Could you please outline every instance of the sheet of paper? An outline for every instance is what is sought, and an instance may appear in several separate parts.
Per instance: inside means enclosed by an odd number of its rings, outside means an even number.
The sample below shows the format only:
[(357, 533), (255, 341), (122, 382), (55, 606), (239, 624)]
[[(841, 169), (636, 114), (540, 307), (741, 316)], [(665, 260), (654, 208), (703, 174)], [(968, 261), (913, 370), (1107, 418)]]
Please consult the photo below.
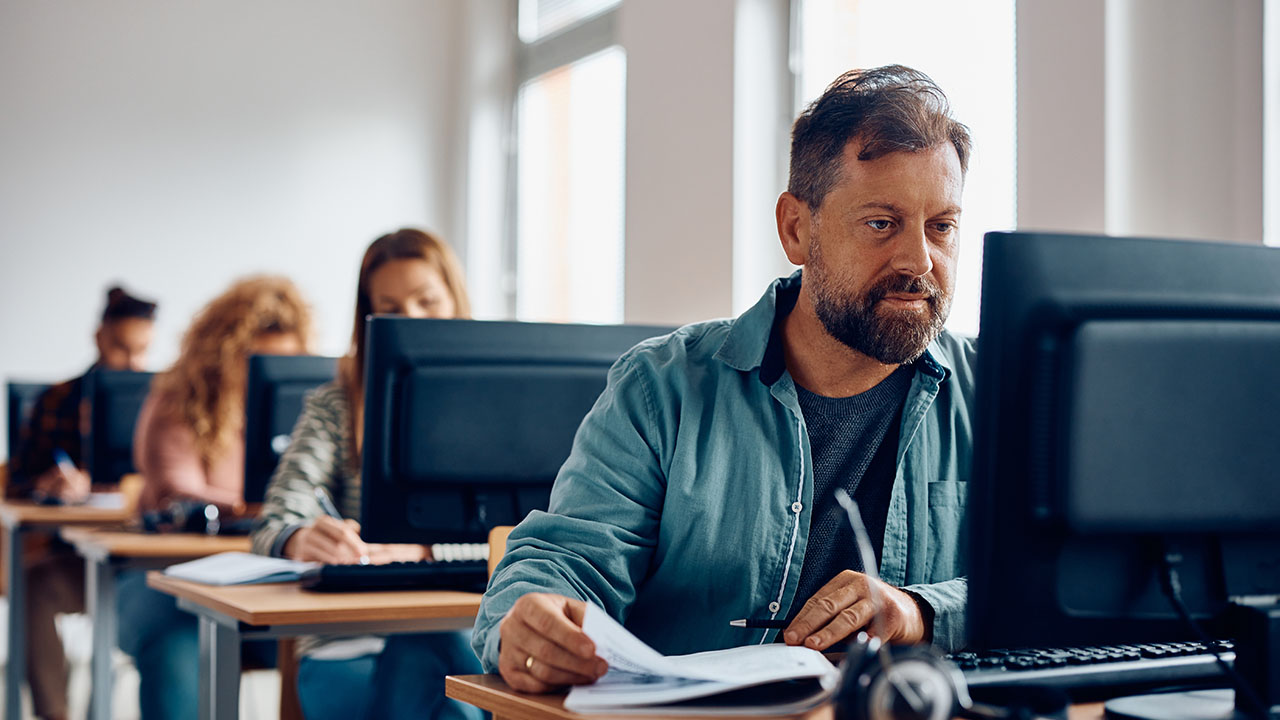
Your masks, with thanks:
[(823, 655), (810, 649), (776, 644), (748, 646), (679, 656), (663, 656), (635, 636), (597, 607), (588, 605), (583, 625), (584, 632), (595, 642), (597, 655), (609, 663), (610, 671), (593, 685), (574, 687), (566, 699), (565, 707), (575, 710), (613, 709), (671, 703), (711, 696), (737, 689), (784, 680), (816, 678), (827, 691), (835, 687), (838, 671)]
[(812, 649), (778, 644), (754, 645), (679, 656), (663, 656), (636, 637), (601, 609), (593, 605), (588, 605), (582, 629), (596, 644), (597, 654), (609, 664), (610, 668), (634, 674), (705, 680), (737, 684), (745, 681), (749, 682), (819, 676), (834, 669), (826, 658)]
[(165, 569), (165, 574), (182, 579), (214, 585), (228, 585), (264, 582), (281, 582), (298, 579), (302, 572), (320, 565), (312, 562), (300, 562), (239, 552), (225, 552), (171, 566)]
[(84, 505), (86, 507), (115, 510), (124, 508), (125, 503), (123, 494), (118, 492), (95, 492), (90, 494)]

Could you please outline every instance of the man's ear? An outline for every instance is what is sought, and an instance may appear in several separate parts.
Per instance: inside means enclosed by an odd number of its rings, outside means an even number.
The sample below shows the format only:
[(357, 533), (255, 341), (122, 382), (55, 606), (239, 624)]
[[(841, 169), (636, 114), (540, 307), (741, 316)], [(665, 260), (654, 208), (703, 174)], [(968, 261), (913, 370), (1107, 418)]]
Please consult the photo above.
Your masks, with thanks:
[(802, 266), (808, 263), (810, 248), (810, 233), (812, 213), (807, 203), (788, 192), (783, 192), (778, 199), (775, 212), (778, 232), (782, 247), (789, 261), (795, 265)]

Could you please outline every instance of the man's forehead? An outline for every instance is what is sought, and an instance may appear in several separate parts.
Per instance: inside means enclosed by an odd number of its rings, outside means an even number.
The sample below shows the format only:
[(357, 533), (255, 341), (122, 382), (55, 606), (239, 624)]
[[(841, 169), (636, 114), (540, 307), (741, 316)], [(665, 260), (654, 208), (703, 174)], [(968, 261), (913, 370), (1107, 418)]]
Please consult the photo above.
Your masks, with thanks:
[(840, 173), (822, 205), (828, 205), (828, 200), (838, 200), (840, 213), (878, 209), (903, 215), (910, 209), (924, 205), (929, 214), (959, 214), (963, 184), (963, 175), (956, 150), (951, 143), (941, 143), (919, 150), (907, 150), (888, 153), (871, 160), (859, 160), (852, 140), (842, 158)]

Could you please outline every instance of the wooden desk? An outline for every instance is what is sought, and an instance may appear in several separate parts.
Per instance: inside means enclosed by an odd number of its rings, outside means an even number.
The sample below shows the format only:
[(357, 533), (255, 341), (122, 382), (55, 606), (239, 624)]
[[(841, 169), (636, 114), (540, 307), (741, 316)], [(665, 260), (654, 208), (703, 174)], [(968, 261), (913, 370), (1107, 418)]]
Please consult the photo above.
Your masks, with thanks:
[(147, 576), (148, 586), (176, 597), (181, 608), (198, 616), (200, 625), (200, 717), (204, 720), (234, 719), (238, 713), (240, 670), (240, 645), (244, 640), (312, 635), (333, 636), (427, 632), (468, 629), (472, 626), (481, 600), (480, 594), (444, 591), (396, 591), (349, 593), (309, 593), (295, 583), (226, 586), (211, 586), (173, 578), (154, 571)]
[[(492, 713), (495, 720), (638, 720), (687, 716), (641, 715), (637, 714), (613, 715), (598, 714), (586, 715), (567, 710), (562, 706), (566, 694), (531, 695), (514, 691), (497, 675), (446, 676), (446, 696), (468, 703)], [(1103, 703), (1071, 705), (1068, 712), (1069, 720), (1103, 720)], [(831, 705), (825, 705), (802, 715), (778, 716), (808, 720), (832, 720), (834, 713)], [(734, 716), (716, 716), (722, 720), (733, 720)], [(747, 720), (745, 715), (737, 720)]]
[(23, 550), (25, 536), (33, 531), (51, 531), (64, 526), (89, 526), (122, 525), (133, 515), (129, 508), (110, 509), (82, 506), (43, 506), (27, 501), (7, 501), (0, 503), (0, 520), (6, 544), (6, 575), (9, 608), (8, 627), (8, 658), (5, 674), (5, 719), (10, 720), (21, 720), (21, 688), (26, 680), (26, 596)]
[(90, 720), (111, 720), (113, 677), (111, 651), (117, 644), (117, 615), (116, 582), (120, 573), (129, 570), (152, 569), (223, 552), (250, 552), (251, 545), (248, 537), (198, 535), (194, 534), (147, 534), (133, 531), (100, 529), (80, 527), (64, 527), (59, 534), (86, 560), (86, 607), (92, 620), (93, 634), (91, 661), (91, 689), (89, 715)]

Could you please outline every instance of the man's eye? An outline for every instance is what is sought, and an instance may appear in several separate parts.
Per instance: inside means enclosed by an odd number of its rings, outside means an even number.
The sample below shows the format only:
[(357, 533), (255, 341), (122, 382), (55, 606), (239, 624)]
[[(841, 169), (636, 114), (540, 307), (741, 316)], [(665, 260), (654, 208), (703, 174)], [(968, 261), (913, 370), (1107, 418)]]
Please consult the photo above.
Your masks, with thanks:
[(873, 229), (881, 231), (889, 229), (892, 225), (892, 221), (881, 219), (877, 219), (875, 220), (871, 220), (867, 222), (868, 226), (872, 227)]
[(956, 227), (953, 223), (947, 222), (940, 222), (935, 225), (936, 231), (944, 233), (955, 231)]

